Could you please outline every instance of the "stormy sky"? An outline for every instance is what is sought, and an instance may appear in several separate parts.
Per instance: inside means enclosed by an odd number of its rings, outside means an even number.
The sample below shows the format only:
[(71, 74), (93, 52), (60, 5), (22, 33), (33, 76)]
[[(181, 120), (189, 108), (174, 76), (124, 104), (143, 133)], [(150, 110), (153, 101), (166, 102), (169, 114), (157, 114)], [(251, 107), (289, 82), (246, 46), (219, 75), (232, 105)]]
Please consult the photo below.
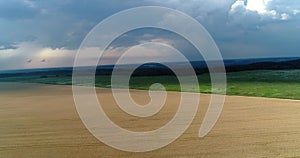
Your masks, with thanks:
[[(226, 59), (252, 58), (273, 57), (300, 57), (300, 1), (296, 0), (163, 0), (67, 0), (63, 1), (59, 0), (40, 1), (36, 0), (0, 0), (0, 70), (13, 69), (72, 66), (77, 51), (82, 41), (90, 30), (100, 22), (106, 18), (120, 11), (134, 7), (145, 6), (158, 6), (167, 7), (181, 11), (191, 16), (201, 23), (208, 31), (214, 39), (220, 50), (222, 55)], [(193, 54), (196, 50), (191, 44), (173, 33), (161, 30), (142, 29), (134, 31), (122, 36), (112, 43), (109, 52), (115, 53), (124, 49), (127, 49), (144, 42), (151, 41), (160, 42), (172, 45), (192, 58)], [(87, 52), (87, 60), (93, 56)], [(141, 57), (146, 54), (140, 54)], [(109, 54), (107, 57), (109, 62)]]

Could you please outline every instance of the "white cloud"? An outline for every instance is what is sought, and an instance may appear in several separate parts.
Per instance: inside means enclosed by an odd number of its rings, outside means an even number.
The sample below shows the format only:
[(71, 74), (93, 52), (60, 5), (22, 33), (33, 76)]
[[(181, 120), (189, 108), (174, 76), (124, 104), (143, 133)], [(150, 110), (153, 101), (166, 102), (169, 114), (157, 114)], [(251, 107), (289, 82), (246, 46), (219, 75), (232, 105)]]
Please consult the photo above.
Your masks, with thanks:
[(269, 10), (267, 8), (268, 3), (272, 0), (248, 0), (246, 5), (245, 6), (247, 10), (255, 11), (256, 12), (260, 14), (268, 14), (269, 12)]
[(252, 12), (257, 14), (261, 16), (262, 17), (270, 17), (273, 19), (277, 19), (278, 14), (276, 10), (270, 10), (268, 7), (268, 6), (272, 0), (247, 0), (249, 1), (241, 0), (237, 0), (236, 2), (232, 4), (231, 8), (229, 13), (233, 15), (237, 16), (242, 13)]
[(147, 42), (153, 42), (166, 44), (172, 46), (170, 45), (174, 45), (174, 42), (173, 41), (162, 38), (152, 38), (154, 39), (146, 40), (141, 40), (140, 39), (139, 44), (149, 43)]
[(281, 20), (286, 20), (290, 19), (290, 17), (287, 13), (283, 13), (282, 15), (281, 13)]
[(300, 10), (296, 9), (293, 9), (293, 15), (297, 15), (299, 12), (300, 14)]
[(299, 9), (300, 1), (296, 1), (276, 0), (236, 0), (231, 6), (229, 13), (232, 16), (242, 16), (249, 13), (250, 12), (254, 13), (260, 16), (261, 20), (288, 20), (294, 18), (300, 11)]
[(243, 0), (237, 0), (236, 2), (232, 4), (230, 12), (231, 11), (232, 12), (237, 12), (235, 11), (242, 9), (243, 11), (246, 7), (245, 6), (245, 1)]

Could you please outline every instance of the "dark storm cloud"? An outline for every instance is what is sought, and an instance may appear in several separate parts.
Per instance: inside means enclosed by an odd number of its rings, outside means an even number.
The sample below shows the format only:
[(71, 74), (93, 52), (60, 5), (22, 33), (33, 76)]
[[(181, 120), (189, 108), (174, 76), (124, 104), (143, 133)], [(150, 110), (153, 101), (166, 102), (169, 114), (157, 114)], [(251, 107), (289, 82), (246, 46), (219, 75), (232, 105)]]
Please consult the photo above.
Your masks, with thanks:
[(11, 0), (7, 1), (4, 0), (0, 1), (0, 18), (1, 18), (9, 20), (25, 19), (34, 17), (35, 16), (39, 13), (39, 9), (34, 6), (30, 1)]
[[(14, 57), (14, 60), (21, 58), (22, 54), (31, 53), (33, 57), (34, 52), (23, 51), (22, 43), (27, 42), (31, 42), (40, 47), (55, 49), (59, 49), (76, 50), (88, 32), (97, 24), (105, 18), (122, 10), (138, 6), (153, 5), (173, 8), (182, 11), (191, 16), (203, 24), (215, 40), (221, 51), (223, 57), (228, 58), (264, 57), (283, 56), (299, 56), (300, 45), (298, 43), (300, 40), (300, 1), (294, 0), (287, 1), (283, 0), (197, 0), (121, 0), (53, 0), (49, 1), (43, 0), (39, 1), (35, 0), (0, 0), (0, 56), (6, 49), (9, 54), (10, 50), (16, 49), (19, 57)], [(146, 30), (130, 34), (119, 38), (118, 42), (112, 44), (112, 47), (128, 47), (138, 44), (142, 41), (149, 41), (157, 39), (168, 40), (175, 46), (188, 54), (195, 50), (183, 40), (175, 37), (168, 33), (162, 33)], [(8, 55), (4, 53), (5, 60), (8, 61)], [(1, 64), (8, 63), (1, 60)]]
[(116, 49), (120, 47), (125, 47), (129, 48), (133, 46), (148, 42), (158, 42), (168, 44), (172, 46), (176, 49), (181, 52), (184, 52), (184, 54), (187, 58), (191, 60), (202, 59), (198, 51), (188, 40), (173, 32), (161, 29), (149, 28), (141, 28), (143, 29), (139, 29), (133, 30), (124, 34), (113, 41), (109, 47), (109, 49)]
[(0, 35), (0, 45), (4, 45), (4, 42), (13, 44), (24, 41), (28, 41), (28, 36), (34, 37), (39, 43), (45, 47), (58, 48), (77, 49), (83, 39), (90, 29), (105, 18), (121, 10), (128, 8), (148, 4), (141, 1), (118, 1), (96, 0), (79, 0), (73, 1), (69, 0), (65, 1), (58, 0), (46, 1), (19, 1), (15, 0), (13, 1), (0, 1)]

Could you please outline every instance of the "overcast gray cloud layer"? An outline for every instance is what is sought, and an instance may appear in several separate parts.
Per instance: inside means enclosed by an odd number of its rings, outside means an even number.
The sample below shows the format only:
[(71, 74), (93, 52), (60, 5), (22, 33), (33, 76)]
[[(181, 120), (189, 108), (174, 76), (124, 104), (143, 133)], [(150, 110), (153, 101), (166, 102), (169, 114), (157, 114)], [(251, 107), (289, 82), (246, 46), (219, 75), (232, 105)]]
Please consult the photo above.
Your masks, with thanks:
[[(98, 23), (105, 18), (119, 11), (133, 7), (148, 5), (154, 5), (168, 7), (180, 10), (195, 18), (206, 27), (216, 41), (224, 58), (245, 58), (266, 57), (289, 56), (300, 56), (299, 52), (300, 48), (299, 44), (300, 38), (300, 1), (296, 0), (167, 0), (163, 1), (159, 0), (117, 0), (113, 1), (109, 0), (68, 0), (64, 1), (58, 0), (45, 1), (23, 0), (0, 0), (0, 69), (11, 68), (18, 68), (25, 65), (27, 61), (37, 57), (38, 61), (50, 56), (54, 60), (56, 52), (71, 54), (72, 50), (76, 50), (87, 33)], [(122, 47), (129, 46), (134, 43), (126, 43), (127, 40), (121, 40), (116, 46)], [(71, 64), (72, 59), (62, 61), (62, 58), (69, 58), (60, 54), (56, 58), (61, 58), (58, 64), (66, 61), (71, 62), (60, 65), (66, 65)], [(38, 56), (46, 52), (55, 54), (54, 55)], [(131, 34), (128, 38), (135, 39), (134, 34)], [(166, 35), (161, 35), (164, 40)], [(36, 64), (37, 68), (42, 63)], [(146, 30), (144, 34), (148, 34)]]

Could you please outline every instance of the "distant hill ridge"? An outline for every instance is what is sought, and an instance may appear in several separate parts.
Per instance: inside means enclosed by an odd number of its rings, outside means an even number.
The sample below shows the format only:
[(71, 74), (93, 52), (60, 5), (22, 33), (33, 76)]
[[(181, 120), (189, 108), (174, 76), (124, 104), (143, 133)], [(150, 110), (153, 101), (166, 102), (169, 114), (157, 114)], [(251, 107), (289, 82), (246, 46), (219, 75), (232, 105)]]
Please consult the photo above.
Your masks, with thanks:
[[(227, 72), (231, 72), (251, 70), (271, 70), (296, 69), (300, 69), (300, 57), (296, 58), (273, 58), (251, 59), (224, 60), (224, 64)], [(0, 71), (0, 77), (11, 77), (29, 75), (53, 76), (53, 75), (58, 76), (71, 76), (73, 68), (71, 67), (67, 67), (63, 68), (50, 68), (34, 69), (16, 70)], [(154, 63), (148, 63), (139, 67), (133, 74), (134, 76), (169, 75), (175, 75), (172, 71), (162, 64)], [(203, 61), (192, 61), (191, 64), (195, 70), (197, 74), (207, 73), (208, 71), (206, 63)], [(115, 65), (106, 65), (104, 66), (98, 66), (96, 71), (96, 75), (110, 75)], [(186, 63), (176, 62), (168, 64), (173, 64), (174, 67), (180, 69), (185, 69)], [(120, 67), (125, 71), (131, 67), (136, 65), (121, 65)], [(77, 69), (87, 70), (92, 68), (91, 67), (81, 67)]]

